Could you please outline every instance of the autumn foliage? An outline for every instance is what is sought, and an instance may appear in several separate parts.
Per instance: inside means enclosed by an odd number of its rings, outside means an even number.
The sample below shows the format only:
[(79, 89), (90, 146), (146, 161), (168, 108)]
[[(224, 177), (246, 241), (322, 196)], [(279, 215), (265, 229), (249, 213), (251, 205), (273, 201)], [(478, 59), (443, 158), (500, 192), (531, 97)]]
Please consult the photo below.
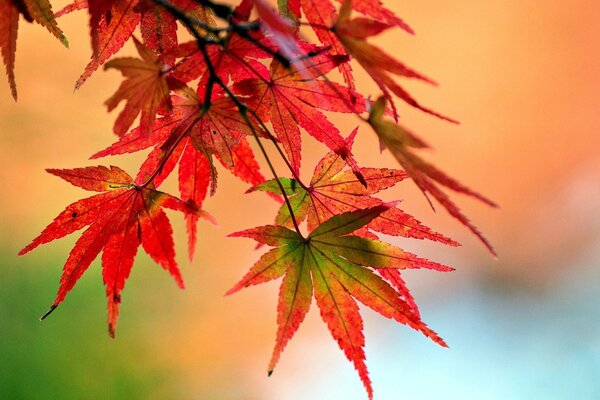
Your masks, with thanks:
[[(363, 327), (357, 301), (386, 317), (413, 328), (443, 347), (446, 343), (422, 321), (417, 305), (401, 275), (402, 269), (429, 269), (445, 272), (453, 269), (414, 255), (382, 240), (386, 236), (428, 240), (455, 247), (459, 243), (427, 227), (403, 210), (398, 202), (384, 202), (379, 193), (406, 180), (412, 180), (433, 206), (433, 199), (470, 230), (494, 254), (492, 246), (456, 205), (443, 188), (470, 196), (492, 206), (496, 204), (457, 181), (418, 155), (427, 143), (398, 122), (401, 103), (452, 123), (452, 119), (419, 103), (401, 84), (401, 79), (431, 80), (370, 42), (371, 38), (394, 27), (413, 34), (407, 24), (377, 0), (278, 0), (276, 9), (266, 0), (243, 0), (234, 5), (206, 0), (78, 0), (54, 14), (48, 0), (0, 0), (0, 46), (13, 98), (18, 98), (14, 68), (19, 20), (41, 24), (67, 46), (56, 18), (74, 11), (88, 12), (92, 58), (74, 86), (78, 89), (100, 67), (120, 71), (124, 80), (105, 104), (109, 112), (124, 104), (114, 122), (115, 143), (95, 153), (92, 159), (147, 150), (149, 154), (134, 176), (113, 165), (46, 170), (72, 184), (95, 193), (66, 207), (20, 254), (83, 229), (63, 268), (58, 294), (46, 316), (60, 304), (99, 253), (108, 303), (108, 332), (114, 337), (122, 292), (140, 246), (184, 288), (183, 278), (176, 261), (172, 228), (164, 208), (181, 212), (186, 221), (189, 255), (193, 258), (199, 221), (217, 222), (206, 210), (206, 199), (217, 191), (218, 174), (224, 169), (249, 185), (248, 192), (266, 192), (265, 201), (279, 201), (280, 207), (271, 224), (234, 233), (229, 236), (250, 238), (269, 248), (228, 293), (280, 278), (275, 347), (268, 370), (271, 374), (285, 347), (305, 318), (313, 299), (334, 339), (357, 370), (370, 399), (374, 395), (365, 362)], [(382, 150), (387, 148), (403, 169), (361, 166), (352, 153), (355, 136), (377, 134)], [(309, 182), (301, 180), (303, 132), (324, 145), (324, 153)], [(362, 93), (353, 79), (353, 68), (364, 68), (381, 93)], [(341, 132), (327, 116), (331, 112), (352, 115), (360, 126), (351, 133)], [(180, 182), (177, 196), (158, 189), (171, 174)], [(133, 41), (139, 57), (112, 57), (129, 41)], [(280, 157), (288, 171), (276, 172), (271, 158)]]

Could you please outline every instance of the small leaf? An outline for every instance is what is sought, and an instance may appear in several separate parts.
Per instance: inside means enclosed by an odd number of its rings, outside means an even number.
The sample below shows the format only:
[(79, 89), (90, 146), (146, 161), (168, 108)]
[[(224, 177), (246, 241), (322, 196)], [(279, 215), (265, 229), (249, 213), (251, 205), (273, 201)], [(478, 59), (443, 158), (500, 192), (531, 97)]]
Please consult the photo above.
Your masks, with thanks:
[(128, 57), (113, 59), (104, 65), (105, 69), (114, 68), (119, 70), (126, 79), (121, 84), (116, 93), (105, 102), (109, 112), (116, 108), (121, 101), (125, 100), (126, 104), (116, 120), (114, 127), (114, 133), (119, 136), (123, 136), (128, 130), (137, 116), (141, 114), (139, 130), (141, 135), (147, 136), (151, 133), (157, 111), (161, 107), (168, 112), (171, 110), (170, 93), (166, 78), (163, 72), (164, 65), (152, 51), (134, 38), (134, 42), (141, 59)]

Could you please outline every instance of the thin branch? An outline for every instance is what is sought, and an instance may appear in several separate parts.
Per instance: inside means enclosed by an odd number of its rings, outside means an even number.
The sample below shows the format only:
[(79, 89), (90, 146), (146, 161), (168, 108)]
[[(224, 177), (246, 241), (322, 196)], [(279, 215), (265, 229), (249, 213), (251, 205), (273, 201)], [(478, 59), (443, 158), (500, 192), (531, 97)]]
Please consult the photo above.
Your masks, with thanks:
[[(199, 34), (192, 20), (183, 12), (165, 0), (154, 0), (156, 3), (164, 8), (188, 28), (196, 40), (199, 49), (205, 61), (209, 75), (209, 82), (207, 88), (207, 94), (212, 93), (212, 88), (215, 83), (222, 88), (238, 108), (240, 114), (251, 131), (264, 157), (273, 176), (277, 182), (284, 198), (296, 231), (302, 238), (303, 236), (301, 232), (288, 196), (262, 142), (261, 142), (256, 130), (248, 116), (248, 107), (236, 96), (219, 76), (216, 71), (206, 47), (208, 43), (207, 39)], [(229, 20), (233, 14), (228, 7), (227, 18), (217, 13), (225, 13), (222, 8), (211, 1), (207, 0), (199, 0), (200, 3), (212, 9), (218, 17)], [(208, 109), (210, 106), (210, 98), (203, 104), (203, 109)], [(152, 180), (158, 173), (158, 171), (153, 174)], [(167, 162), (163, 160), (162, 165)]]

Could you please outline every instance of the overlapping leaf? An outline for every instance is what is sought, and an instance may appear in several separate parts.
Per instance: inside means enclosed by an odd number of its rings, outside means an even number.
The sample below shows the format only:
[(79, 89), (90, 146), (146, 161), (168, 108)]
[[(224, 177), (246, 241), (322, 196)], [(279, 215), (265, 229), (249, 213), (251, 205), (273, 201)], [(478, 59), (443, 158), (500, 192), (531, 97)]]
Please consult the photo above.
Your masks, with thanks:
[[(420, 104), (395, 81), (395, 77), (430, 80), (366, 41), (393, 26), (412, 33), (412, 29), (378, 0), (338, 0), (342, 5), (339, 13), (333, 0), (278, 0), (280, 16), (267, 0), (242, 0), (236, 8), (220, 2), (189, 0), (171, 0), (166, 4), (150, 0), (77, 0), (56, 15), (80, 9), (88, 9), (93, 52), (91, 61), (77, 83), (77, 88), (101, 65), (122, 48), (139, 26), (144, 45), (134, 40), (141, 58), (119, 58), (106, 63), (106, 68), (118, 68), (126, 77), (116, 93), (106, 102), (110, 111), (125, 99), (126, 103), (115, 124), (118, 141), (92, 157), (122, 154), (146, 149), (151, 150), (134, 179), (117, 167), (97, 167), (48, 171), (82, 188), (101, 193), (69, 205), (21, 254), (26, 253), (39, 245), (85, 228), (66, 262), (54, 308), (59, 305), (97, 255), (102, 252), (102, 271), (108, 299), (109, 329), (113, 336), (122, 292), (139, 246), (173, 275), (178, 284), (183, 285), (175, 259), (171, 227), (163, 207), (184, 212), (189, 239), (188, 251), (191, 258), (196, 245), (198, 218), (213, 219), (201, 210), (208, 194), (217, 189), (216, 159), (236, 176), (279, 199), (287, 196), (274, 224), (236, 233), (272, 247), (230, 292), (282, 277), (278, 307), (276, 344), (269, 367), (271, 373), (285, 347), (304, 319), (314, 297), (330, 332), (359, 373), (370, 398), (373, 394), (365, 362), (363, 326), (356, 299), (383, 315), (418, 330), (441, 345), (446, 344), (423, 323), (415, 301), (400, 272), (409, 267), (447, 271), (451, 268), (415, 256), (378, 239), (383, 234), (431, 240), (454, 246), (458, 243), (428, 228), (402, 210), (397, 203), (385, 203), (376, 195), (410, 176), (425, 194), (431, 194), (452, 214), (476, 234), (493, 251), (487, 241), (438, 186), (442, 185), (492, 204), (418, 157), (413, 150), (426, 146), (419, 138), (384, 118), (385, 100), (374, 102), (368, 121), (405, 170), (360, 168), (351, 154), (355, 132), (345, 141), (325, 112), (362, 113), (367, 110), (365, 97), (356, 91), (349, 60), (355, 58), (391, 102), (393, 94), (423, 111), (445, 118)], [(0, 48), (14, 92), (14, 50), (19, 13), (43, 24), (35, 15), (44, 15), (49, 30), (60, 36), (46, 0), (0, 0)], [(272, 141), (294, 178), (265, 182), (247, 137), (257, 138), (270, 167), (274, 165), (262, 141)], [(302, 151), (301, 128), (331, 150), (319, 163), (309, 184), (300, 181)], [(177, 168), (180, 199), (155, 190)], [(306, 43), (301, 37), (303, 15), (324, 47)], [(178, 45), (177, 23), (185, 27), (196, 40)], [(339, 67), (346, 85), (335, 83), (328, 74)], [(309, 236), (288, 229), (306, 220)], [(140, 113), (140, 126), (127, 132)], [(47, 13), (34, 14), (31, 4)], [(351, 18), (351, 11), (364, 16)], [(252, 10), (259, 19), (251, 21)]]
[(339, 155), (349, 164), (356, 175), (362, 180), (358, 166), (339, 131), (319, 109), (340, 112), (358, 112), (362, 110), (360, 105), (353, 106), (351, 98), (353, 92), (344, 86), (318, 79), (339, 63), (339, 58), (323, 55), (313, 57), (304, 66), (286, 68), (274, 59), (270, 67), (270, 76), (242, 81), (235, 85), (235, 89), (241, 94), (249, 96), (248, 103), (256, 112), (269, 117), (275, 132), (285, 151), (295, 174), (299, 173), (301, 161), (301, 140), (300, 127)]
[[(410, 26), (386, 7), (384, 7), (381, 0), (354, 0), (350, 3), (353, 10), (368, 16), (374, 19), (391, 25), (395, 25), (403, 29), (410, 34), (415, 33)], [(308, 9), (312, 3), (306, 1), (298, 0), (278, 0), (278, 7), (281, 13), (285, 16), (296, 18), (301, 18), (301, 6)], [(328, 0), (324, 0), (319, 2), (314, 1), (313, 4), (324, 4), (331, 10), (331, 2)], [(323, 17), (333, 17), (333, 13), (327, 14), (323, 13)], [(316, 29), (324, 29), (324, 27), (314, 23)], [(345, 0), (336, 0), (342, 2)]]
[[(314, 30), (316, 35), (322, 44), (330, 49), (330, 54), (341, 56), (348, 54), (346, 50), (331, 28), (337, 16), (337, 12), (336, 7), (332, 4), (330, 0), (292, 0), (299, 3), (309, 24)], [(347, 86), (351, 89), (356, 89), (351, 67), (348, 62), (339, 64), (339, 69)]]
[(446, 346), (443, 340), (425, 325), (409, 304), (402, 299), (402, 295), (373, 271), (381, 269), (432, 268), (439, 270), (449, 270), (449, 268), (417, 257), (398, 248), (380, 241), (349, 234), (367, 225), (393, 205), (381, 204), (373, 207), (337, 215), (317, 226), (306, 239), (298, 233), (281, 226), (264, 226), (237, 233), (230, 236), (252, 238), (260, 244), (273, 246), (227, 294), (231, 294), (243, 288), (263, 283), (283, 277), (279, 293), (276, 342), (269, 368), (269, 374), (273, 371), (286, 345), (296, 332), (308, 312), (313, 294), (320, 310), (322, 318), (345, 355), (355, 366), (370, 398), (373, 393), (365, 361), (363, 326), (356, 299), (384, 316), (416, 329), (442, 346)]
[[(293, 208), (296, 220), (300, 222), (306, 219), (308, 224), (308, 229), (312, 230), (325, 221), (338, 214), (383, 204), (382, 199), (371, 196), (393, 186), (408, 176), (406, 172), (397, 170), (381, 168), (360, 168), (368, 186), (362, 185), (357, 179), (352, 171), (346, 170), (346, 165), (338, 154), (331, 152), (324, 157), (316, 166), (309, 186), (305, 187), (294, 179), (280, 178), (283, 184)], [(429, 229), (414, 218), (397, 207), (390, 207), (355, 234), (372, 237), (372, 233), (367, 229), (384, 234), (431, 240), (454, 246), (459, 244), (450, 239)], [(292, 227), (289, 209), (284, 204), (280, 209), (276, 219), (276, 223)], [(281, 194), (281, 190), (275, 181), (268, 181), (252, 189)], [(357, 129), (347, 139), (348, 147), (351, 149)]]
[(115, 122), (114, 131), (118, 136), (122, 136), (128, 131), (138, 114), (141, 114), (139, 128), (140, 134), (148, 136), (152, 129), (157, 110), (161, 107), (167, 112), (171, 110), (170, 92), (164, 72), (165, 66), (151, 50), (134, 38), (134, 42), (141, 59), (129, 57), (114, 59), (105, 64), (104, 69), (114, 68), (119, 70), (126, 77), (115, 94), (105, 102), (109, 112), (116, 108), (122, 100), (126, 101), (125, 107), (121, 112)]
[(84, 189), (101, 193), (91, 197), (80, 200), (66, 207), (43, 232), (18, 254), (23, 255), (42, 244), (55, 240), (87, 227), (76, 243), (65, 263), (57, 296), (51, 308), (53, 310), (60, 304), (99, 253), (103, 250), (102, 261), (102, 273), (108, 301), (108, 317), (109, 333), (114, 336), (121, 298), (121, 293), (132, 268), (137, 249), (141, 245), (152, 258), (172, 275), (178, 285), (183, 288), (184, 283), (176, 262), (170, 222), (162, 207), (206, 217), (204, 212), (172, 196), (149, 187), (137, 186), (128, 174), (117, 167), (93, 167), (60, 170), (50, 169), (48, 172)]
[[(217, 75), (225, 82), (232, 80), (236, 82), (254, 77), (258, 74), (264, 75), (266, 68), (259, 60), (267, 55), (254, 44), (237, 34), (232, 34), (222, 46), (211, 46), (207, 48), (208, 57), (216, 68)], [(168, 76), (186, 83), (201, 77), (204, 86), (208, 79), (208, 70), (204, 56), (198, 48), (198, 44), (194, 40), (182, 44), (172, 53), (180, 59)]]
[[(89, 77), (114, 54), (118, 52), (131, 37), (136, 28), (141, 24), (140, 29), (146, 46), (162, 55), (171, 51), (177, 46), (177, 25), (175, 19), (167, 10), (150, 0), (77, 0), (58, 12), (57, 15), (63, 15), (77, 10), (88, 9), (90, 17), (90, 33), (93, 51), (90, 61), (76, 83), (75, 88), (80, 88)], [(170, 2), (184, 13), (195, 13), (201, 6), (198, 2), (191, 0), (175, 0)], [(172, 62), (172, 58), (166, 57), (163, 61)]]
[[(261, 68), (256, 58), (262, 58), (266, 55), (259, 51), (258, 47), (247, 40), (243, 39), (238, 33), (232, 32), (223, 42), (210, 45), (205, 48), (208, 58), (214, 67), (214, 71), (224, 82), (228, 82), (230, 77), (235, 81), (239, 79), (238, 74), (245, 77), (255, 68)], [(193, 40), (181, 44), (167, 55), (182, 59), (177, 62), (170, 73), (171, 77), (186, 83), (201, 77), (202, 86), (206, 85), (208, 78), (208, 68), (205, 57), (197, 42)], [(196, 19), (204, 24), (211, 26), (217, 26), (213, 14), (202, 8), (205, 12), (194, 15)], [(249, 5), (240, 5), (234, 12), (236, 22), (246, 22), (250, 15), (249, 10), (244, 9)], [(211, 32), (206, 32), (207, 38), (216, 39), (215, 34)], [(204, 32), (202, 28), (198, 27), (198, 32)]]
[[(151, 147), (155, 147), (141, 168), (136, 181), (141, 184), (151, 178), (157, 186), (167, 177), (179, 162), (179, 177), (181, 197), (186, 201), (192, 201), (200, 207), (207, 193), (207, 186), (211, 186), (210, 193), (214, 194), (217, 183), (217, 172), (213, 164), (213, 155), (234, 175), (253, 185), (265, 182), (254, 154), (245, 137), (251, 136), (253, 130), (259, 134), (264, 135), (258, 126), (249, 127), (246, 120), (240, 113), (233, 101), (218, 90), (214, 91), (210, 106), (206, 109), (197, 94), (188, 88), (181, 88), (172, 97), (173, 113), (155, 121), (153, 131), (148, 135), (143, 134), (140, 128), (132, 130), (106, 149), (95, 154), (92, 158), (96, 158), (139, 151)], [(188, 215), (188, 224), (190, 257), (193, 253), (196, 239), (196, 216)]]

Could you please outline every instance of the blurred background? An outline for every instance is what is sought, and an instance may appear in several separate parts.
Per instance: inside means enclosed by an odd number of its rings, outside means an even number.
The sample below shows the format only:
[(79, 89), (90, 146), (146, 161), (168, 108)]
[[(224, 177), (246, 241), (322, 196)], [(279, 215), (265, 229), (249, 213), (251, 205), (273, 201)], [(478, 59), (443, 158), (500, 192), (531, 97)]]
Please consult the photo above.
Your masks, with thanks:
[[(377, 42), (401, 60), (441, 82), (439, 89), (410, 81), (406, 86), (422, 103), (463, 122), (457, 127), (401, 106), (402, 120), (436, 149), (425, 157), (452, 175), (501, 204), (497, 211), (456, 195), (455, 199), (498, 249), (499, 260), (493, 260), (478, 241), (441, 210), (435, 215), (410, 181), (387, 193), (423, 222), (463, 243), (458, 249), (410, 240), (394, 240), (399, 246), (457, 268), (452, 274), (410, 270), (405, 275), (426, 321), (451, 345), (443, 350), (406, 327), (390, 322), (364, 308), (367, 359), (377, 399), (600, 399), (600, 159), (600, 36), (597, 29), (600, 11), (596, 0), (516, 1), (384, 1), (416, 30), (414, 38), (397, 30), (382, 35)], [(119, 73), (99, 71), (75, 94), (72, 86), (90, 58), (86, 14), (78, 13), (59, 20), (72, 45), (68, 52), (40, 26), (20, 22), (16, 70), (20, 102), (13, 103), (5, 78), (0, 79), (0, 249), (0, 399), (366, 399), (357, 374), (331, 338), (315, 307), (287, 349), (274, 375), (267, 379), (266, 368), (274, 342), (277, 283), (253, 288), (227, 298), (223, 295), (259, 257), (250, 240), (225, 238), (230, 232), (270, 222), (277, 206), (260, 194), (244, 195), (246, 187), (222, 173), (219, 193), (205, 204), (222, 226), (201, 225), (197, 259), (190, 263), (185, 256), (185, 237), (180, 215), (173, 215), (179, 261), (188, 287), (181, 292), (165, 272), (140, 253), (125, 291), (116, 341), (107, 337), (105, 302), (99, 262), (95, 262), (59, 309), (43, 323), (37, 321), (54, 299), (63, 264), (78, 235), (42, 247), (24, 258), (15, 256), (67, 204), (87, 194), (45, 173), (44, 168), (68, 168), (96, 164), (86, 158), (115, 139), (110, 130), (116, 114), (108, 115), (102, 105), (120, 83)], [(380, 155), (374, 135), (363, 126), (356, 147), (357, 160), (367, 166), (395, 166), (390, 154)], [(307, 137), (303, 172), (310, 177), (314, 163), (324, 154), (324, 148)], [(135, 172), (142, 158), (129, 156), (100, 161)], [(335, 120), (346, 135), (357, 123), (357, 119), (346, 117)], [(358, 74), (363, 92), (377, 96), (377, 92), (363, 75)], [(66, 3), (56, 0), (55, 11)]]

